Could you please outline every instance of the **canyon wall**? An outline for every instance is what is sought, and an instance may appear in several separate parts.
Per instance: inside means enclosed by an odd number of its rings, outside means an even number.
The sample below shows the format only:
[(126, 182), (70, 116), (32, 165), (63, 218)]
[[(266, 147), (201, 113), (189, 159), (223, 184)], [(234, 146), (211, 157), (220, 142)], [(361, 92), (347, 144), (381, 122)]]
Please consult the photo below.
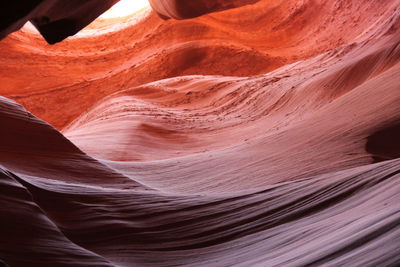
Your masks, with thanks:
[[(140, 16), (96, 22), (79, 35), (52, 46), (46, 43), (38, 33), (26, 28), (12, 34), (0, 42), (0, 126), (0, 222), (0, 259), (11, 266), (333, 266), (395, 266), (400, 263), (400, 170), (399, 147), (400, 101), (400, 0), (350, 0), (317, 1), (260, 0), (256, 1), (235, 1), (225, 6), (226, 1), (198, 2), (202, 6), (175, 6), (182, 1), (150, 2), (158, 14), (148, 9), (140, 11)], [(196, 17), (208, 11), (218, 12)]]

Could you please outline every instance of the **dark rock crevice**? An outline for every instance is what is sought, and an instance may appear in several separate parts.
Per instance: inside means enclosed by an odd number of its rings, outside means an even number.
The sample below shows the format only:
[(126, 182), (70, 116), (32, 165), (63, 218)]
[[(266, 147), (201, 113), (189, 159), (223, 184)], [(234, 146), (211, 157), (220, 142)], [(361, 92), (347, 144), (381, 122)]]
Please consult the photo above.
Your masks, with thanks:
[(382, 129), (374, 133), (367, 138), (366, 151), (372, 155), (374, 162), (381, 162), (387, 160), (395, 159), (400, 157), (400, 122), (398, 122), (393, 125)]

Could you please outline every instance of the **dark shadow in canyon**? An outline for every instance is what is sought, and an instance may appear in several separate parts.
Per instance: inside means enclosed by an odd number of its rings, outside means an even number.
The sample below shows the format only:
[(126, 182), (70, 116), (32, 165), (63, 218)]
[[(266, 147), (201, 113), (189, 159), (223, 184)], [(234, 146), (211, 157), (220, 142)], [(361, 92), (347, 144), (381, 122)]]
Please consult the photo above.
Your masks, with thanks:
[(371, 154), (375, 163), (393, 159), (400, 157), (400, 122), (395, 123), (395, 124), (380, 130), (374, 133), (367, 138), (366, 151)]

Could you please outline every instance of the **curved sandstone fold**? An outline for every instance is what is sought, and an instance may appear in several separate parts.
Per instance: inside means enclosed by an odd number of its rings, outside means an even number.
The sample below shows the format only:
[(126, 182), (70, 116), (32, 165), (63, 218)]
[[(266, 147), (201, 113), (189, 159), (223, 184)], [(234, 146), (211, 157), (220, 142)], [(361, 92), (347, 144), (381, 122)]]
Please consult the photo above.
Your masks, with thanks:
[(400, 221), (398, 209), (400, 184), (400, 160), (396, 160), (276, 185), (254, 191), (218, 196), (199, 196), (167, 195), (155, 192), (140, 192), (129, 189), (119, 190), (111, 188), (88, 187), (82, 184), (62, 184), (53, 180), (42, 180), (39, 176), (27, 181), (3, 169), (0, 174), (0, 186), (2, 190), (1, 204), (2, 231), (7, 230), (0, 235), (0, 257), (12, 266), (36, 266), (43, 263), (62, 266), (102, 266), (129, 265), (173, 266), (200, 265), (225, 266), (234, 264), (275, 266), (291, 264), (296, 265), (324, 264), (337, 265), (369, 265), (390, 266), (400, 261), (397, 240), (400, 236), (398, 225)]
[(76, 266), (77, 263), (87, 266), (112, 266), (111, 263), (100, 256), (79, 246), (72, 242), (63, 234), (55, 223), (50, 220), (42, 209), (37, 204), (34, 200), (34, 196), (18, 181), (18, 177), (5, 169), (0, 167), (0, 188), (1, 194), (0, 203), (1, 207), (0, 218), (1, 222), (0, 235), (0, 258), (6, 262), (10, 266), (44, 266), (60, 264), (63, 266)]
[[(0, 146), (0, 265), (23, 267), (54, 266), (400, 266), (400, 0), (339, 0), (325, 1), (307, 0), (151, 1), (153, 10), (146, 8), (129, 17), (98, 20), (76, 36), (55, 45), (50, 45), (28, 27), (12, 34), (0, 42)], [(71, 16), (78, 20), (94, 2), (84, 1), (88, 6), (75, 13), (66, 8), (77, 1), (55, 1), (47, 8), (61, 24), (48, 28), (49, 38), (61, 38), (67, 31), (53, 32)], [(26, 15), (35, 8), (28, 3), (44, 3), (48, 1), (26, 1)], [(95, 1), (99, 4), (88, 17), (104, 8), (105, 1)], [(35, 16), (37, 25), (47, 23), (45, 17)], [(19, 18), (14, 17), (13, 27), (18, 27)]]
[[(124, 27), (105, 29), (105, 33), (68, 39), (54, 46), (47, 45), (35, 34), (26, 30), (15, 33), (0, 42), (0, 81), (2, 95), (18, 101), (33, 113), (61, 130), (103, 98), (113, 93), (167, 78), (191, 75), (215, 75), (247, 77), (267, 73), (284, 66), (323, 54), (324, 52), (340, 50), (343, 45), (348, 50), (359, 48), (357, 44), (363, 41), (370, 41), (398, 34), (399, 14), (397, 0), (383, 1), (364, 1), (352, 0), (327, 2), (287, 0), (271, 1), (264, 0), (250, 5), (188, 20), (161, 20), (156, 14), (149, 12), (139, 21), (132, 20), (122, 23)], [(92, 25), (94, 32), (97, 25)]]
[(0, 97), (0, 122), (1, 126), (0, 137), (0, 164), (9, 170), (24, 176), (31, 177), (39, 177), (58, 181), (82, 183), (89, 184), (95, 186), (107, 186), (119, 188), (140, 188), (139, 184), (124, 176), (116, 172), (85, 154), (57, 131), (45, 122), (41, 121), (25, 110), (18, 104), (6, 98)]
[(244, 5), (253, 4), (261, 0), (195, 0), (191, 1), (179, 0), (149, 0), (152, 7), (156, 12), (164, 18), (186, 19), (195, 17), (209, 13), (243, 6)]

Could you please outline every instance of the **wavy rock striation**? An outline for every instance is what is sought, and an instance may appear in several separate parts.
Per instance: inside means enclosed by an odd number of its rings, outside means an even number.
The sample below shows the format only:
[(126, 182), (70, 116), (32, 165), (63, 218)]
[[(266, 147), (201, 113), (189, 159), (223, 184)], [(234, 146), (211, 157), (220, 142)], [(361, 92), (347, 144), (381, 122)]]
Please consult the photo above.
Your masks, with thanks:
[[(10, 266), (373, 266), (397, 266), (400, 262), (400, 169), (399, 146), (400, 95), (400, 1), (345, 0), (324, 1), (279, 1), (261, 0), (249, 5), (188, 20), (162, 20), (147, 9), (139, 21), (132, 18), (117, 29), (106, 22), (99, 22), (103, 34), (78, 36), (52, 47), (48, 46), (35, 34), (26, 30), (14, 34), (1, 42), (0, 92), (8, 98), (0, 98), (0, 251), (0, 259)], [(177, 18), (185, 18), (184, 12), (163, 14)], [(22, 103), (30, 112), (9, 98)], [(37, 117), (50, 122), (55, 128)]]

